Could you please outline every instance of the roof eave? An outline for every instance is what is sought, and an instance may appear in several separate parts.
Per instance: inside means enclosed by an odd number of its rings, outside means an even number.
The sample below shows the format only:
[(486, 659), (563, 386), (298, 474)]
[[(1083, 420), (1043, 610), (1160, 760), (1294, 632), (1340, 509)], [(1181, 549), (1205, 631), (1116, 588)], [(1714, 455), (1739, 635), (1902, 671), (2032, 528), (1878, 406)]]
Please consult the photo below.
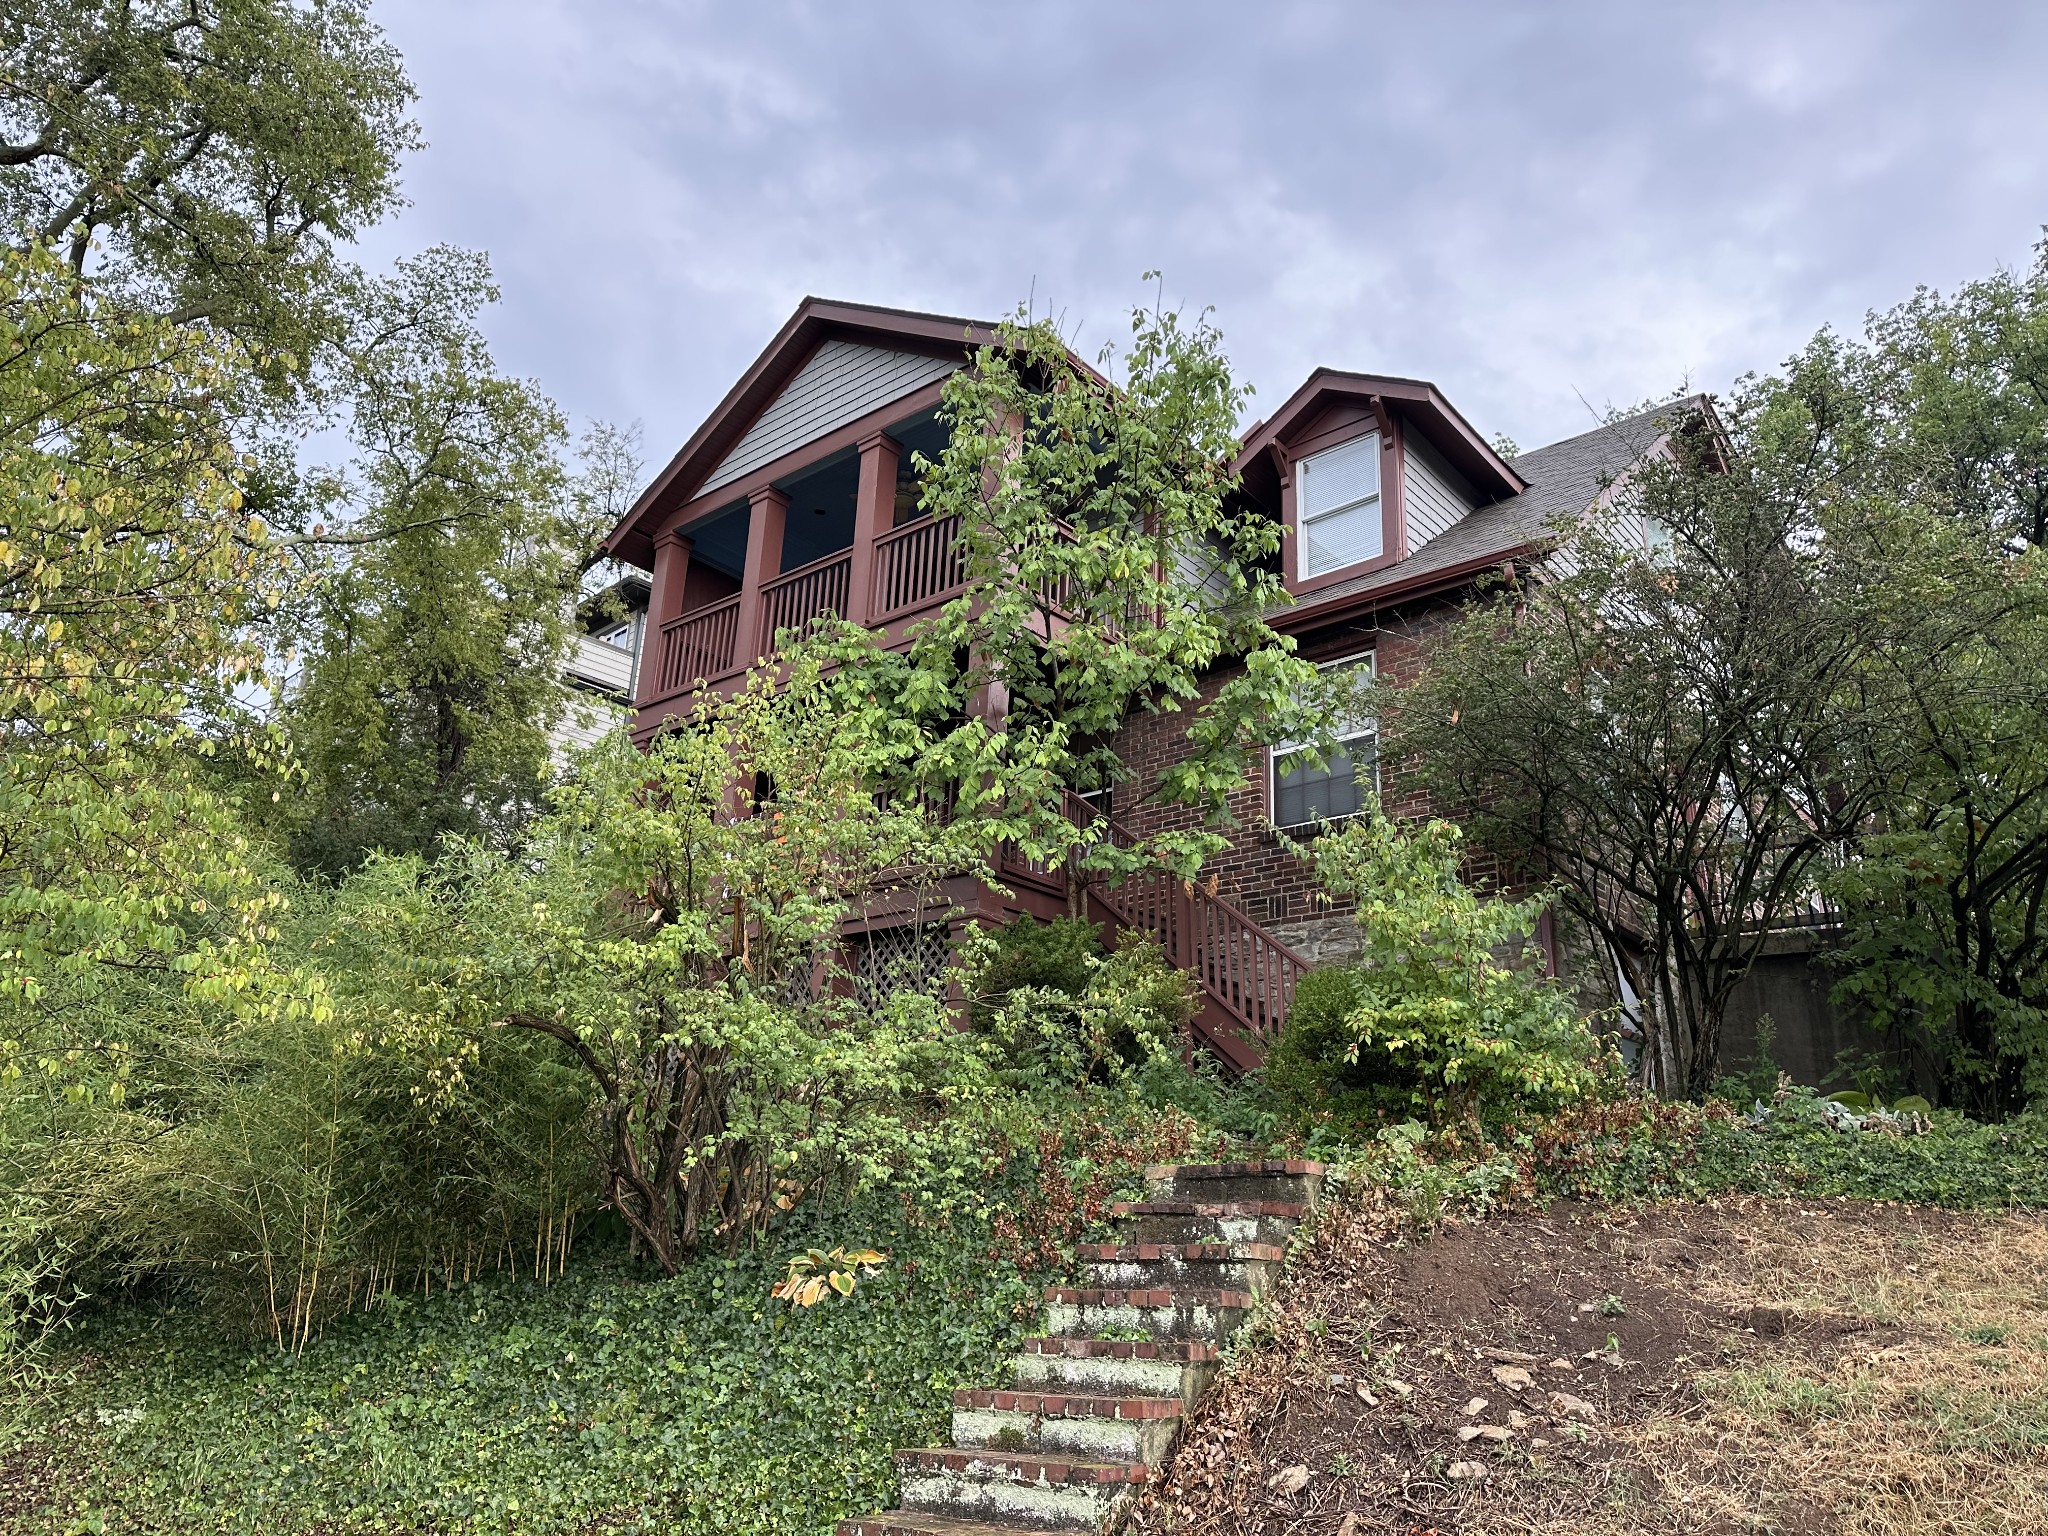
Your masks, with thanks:
[(835, 334), (883, 343), (908, 341), (971, 348), (992, 342), (996, 331), (990, 323), (963, 318), (855, 304), (807, 296), (749, 367), (600, 544), (598, 554), (646, 567), (652, 566), (654, 521), (662, 509), (687, 496), (781, 389), (820, 342)]
[(1449, 565), (1415, 573), (1411, 578), (1321, 602), (1302, 602), (1273, 616), (1270, 622), (1281, 633), (1293, 633), (1351, 619), (1384, 608), (1438, 595), (1470, 585), (1475, 579), (1511, 563), (1540, 556), (1554, 546), (1555, 540), (1533, 539)]
[(1246, 434), (1236, 467), (1240, 471), (1257, 455), (1282, 439), (1288, 428), (1324, 397), (1375, 398), (1430, 412), (1452, 436), (1484, 478), (1492, 480), (1496, 500), (1519, 494), (1529, 485), (1476, 430), (1434, 385), (1427, 381), (1318, 367), (1275, 413)]

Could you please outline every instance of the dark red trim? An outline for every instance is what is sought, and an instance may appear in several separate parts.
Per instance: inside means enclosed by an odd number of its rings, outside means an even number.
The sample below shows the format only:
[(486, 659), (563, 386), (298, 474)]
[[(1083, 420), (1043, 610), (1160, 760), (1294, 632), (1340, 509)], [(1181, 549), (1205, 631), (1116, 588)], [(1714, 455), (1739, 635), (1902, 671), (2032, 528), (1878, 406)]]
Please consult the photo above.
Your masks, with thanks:
[(1397, 414), (1420, 421), (1432, 444), (1482, 492), (1497, 500), (1521, 493), (1528, 485), (1433, 385), (1425, 381), (1320, 368), (1313, 372), (1278, 411), (1254, 428), (1245, 439), (1235, 466), (1239, 471), (1274, 442), (1285, 441), (1292, 426), (1330, 399), (1381, 400), (1398, 409)]
[(666, 512), (651, 525), (655, 537), (667, 530), (686, 530), (707, 516), (748, 499), (777, 480), (849, 448), (858, 448), (861, 442), (919, 412), (939, 404), (946, 382), (941, 379), (897, 398), (827, 434), (798, 445), (787, 454)]
[[(1380, 609), (1434, 595), (1466, 585), (1485, 574), (1543, 550), (1544, 543), (1526, 541), (1515, 546), (1447, 566), (1434, 568), (1371, 590), (1320, 603), (1306, 602), (1281, 611), (1270, 619), (1274, 628), (1284, 633), (1297, 634), (1373, 613)], [(1348, 568), (1345, 575), (1356, 575), (1357, 568)]]
[(645, 567), (652, 563), (654, 524), (675, 507), (679, 498), (688, 498), (824, 340), (835, 336), (903, 349), (962, 354), (994, 340), (994, 327), (988, 322), (807, 297), (716, 407), (637, 500), (601, 546), (600, 554)]

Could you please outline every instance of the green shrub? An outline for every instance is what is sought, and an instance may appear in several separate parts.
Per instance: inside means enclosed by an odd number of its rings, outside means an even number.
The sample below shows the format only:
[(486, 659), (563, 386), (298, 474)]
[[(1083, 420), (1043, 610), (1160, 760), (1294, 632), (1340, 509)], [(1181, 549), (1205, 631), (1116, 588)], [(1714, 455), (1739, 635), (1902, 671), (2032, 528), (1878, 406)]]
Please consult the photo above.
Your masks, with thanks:
[(1042, 923), (1027, 915), (971, 944), (965, 960), (970, 1025), (994, 1045), (1000, 1079), (1014, 1088), (1117, 1082), (1161, 1054), (1176, 1054), (1198, 1004), (1193, 978), (1167, 963), (1155, 941), (1127, 932), (1113, 954), (1104, 955), (1094, 924), (1070, 917)]
[(1420, 1081), (1412, 1071), (1377, 1081), (1373, 1076), (1375, 1063), (1351, 1060), (1353, 1012), (1365, 1001), (1364, 979), (1356, 966), (1324, 966), (1300, 978), (1283, 1033), (1264, 1065), (1263, 1078), (1270, 1095), (1284, 1110), (1315, 1115), (1329, 1132), (1342, 1136), (1362, 1136), (1390, 1112), (1401, 1110)]
[(455, 1050), (393, 1041), (368, 1019), (362, 1000), (386, 981), (370, 957), (333, 944), (355, 914), (349, 894), (301, 888), (273, 948), (278, 958), (332, 984), (330, 1010), (263, 1010), (245, 1018), (185, 993), (172, 979), (140, 973), (77, 995), (58, 987), (45, 998), (94, 1049), (80, 1051), (63, 1074), (29, 1073), (0, 1083), (0, 1277), (14, 1276), (12, 1309), (28, 1320), (60, 1315), (67, 1298), (150, 1282), (184, 1302), (203, 1301), (218, 1327), (291, 1343), (374, 1290), (438, 1283), (502, 1265), (549, 1268), (596, 1200), (588, 1092), (581, 1074), (548, 1042), (491, 1031)]
[(993, 1029), (1002, 1007), (1019, 988), (1050, 990), (1075, 998), (1085, 994), (1091, 974), (1104, 955), (1097, 926), (1082, 919), (1061, 918), (1043, 922), (1028, 913), (993, 933), (991, 948), (978, 961), (970, 989), (970, 1021), (983, 1032)]
[(1348, 1135), (1390, 1112), (1416, 1113), (1435, 1123), (1498, 1122), (1507, 1116), (1550, 1111), (1614, 1082), (1614, 1066), (1563, 988), (1539, 974), (1531, 940), (1544, 903), (1484, 899), (1459, 879), (1462, 839), (1456, 827), (1438, 820), (1416, 828), (1397, 827), (1376, 808), (1316, 841), (1312, 853), (1320, 882), (1332, 896), (1354, 903), (1364, 953), (1356, 966), (1310, 974), (1291, 1014), (1267, 1079), (1299, 1125)]

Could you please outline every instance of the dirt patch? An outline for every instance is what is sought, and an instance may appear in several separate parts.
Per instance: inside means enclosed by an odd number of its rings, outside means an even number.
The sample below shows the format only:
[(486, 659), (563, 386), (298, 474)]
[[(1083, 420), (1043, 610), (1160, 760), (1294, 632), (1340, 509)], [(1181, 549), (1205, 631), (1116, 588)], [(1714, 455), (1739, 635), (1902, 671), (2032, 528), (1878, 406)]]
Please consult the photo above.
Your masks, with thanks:
[(1142, 1518), (1148, 1528), (1201, 1533), (1556, 1533), (1783, 1533), (1787, 1536), (2048, 1532), (2048, 1226), (2038, 1217), (1983, 1216), (1842, 1201), (1746, 1201), (1619, 1210), (1573, 1205), (1444, 1230), (1427, 1239), (1401, 1234), (1385, 1208), (1345, 1205), (1328, 1213), (1278, 1296), (1256, 1347), (1201, 1409)]

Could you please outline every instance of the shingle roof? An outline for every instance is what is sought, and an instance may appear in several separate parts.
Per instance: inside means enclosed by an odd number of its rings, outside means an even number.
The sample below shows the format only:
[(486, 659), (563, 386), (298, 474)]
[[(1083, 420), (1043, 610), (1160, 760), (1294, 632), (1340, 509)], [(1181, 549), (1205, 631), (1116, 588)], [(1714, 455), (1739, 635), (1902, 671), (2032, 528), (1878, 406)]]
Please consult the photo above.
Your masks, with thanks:
[(1398, 563), (1318, 590), (1301, 602), (1296, 612), (1399, 585), (1427, 572), (1454, 568), (1552, 540), (1561, 524), (1588, 510), (1615, 477), (1644, 458), (1685, 413), (1702, 405), (1703, 397), (1689, 395), (1609, 421), (1588, 432), (1523, 454), (1507, 462), (1530, 486), (1521, 494), (1477, 509)]

